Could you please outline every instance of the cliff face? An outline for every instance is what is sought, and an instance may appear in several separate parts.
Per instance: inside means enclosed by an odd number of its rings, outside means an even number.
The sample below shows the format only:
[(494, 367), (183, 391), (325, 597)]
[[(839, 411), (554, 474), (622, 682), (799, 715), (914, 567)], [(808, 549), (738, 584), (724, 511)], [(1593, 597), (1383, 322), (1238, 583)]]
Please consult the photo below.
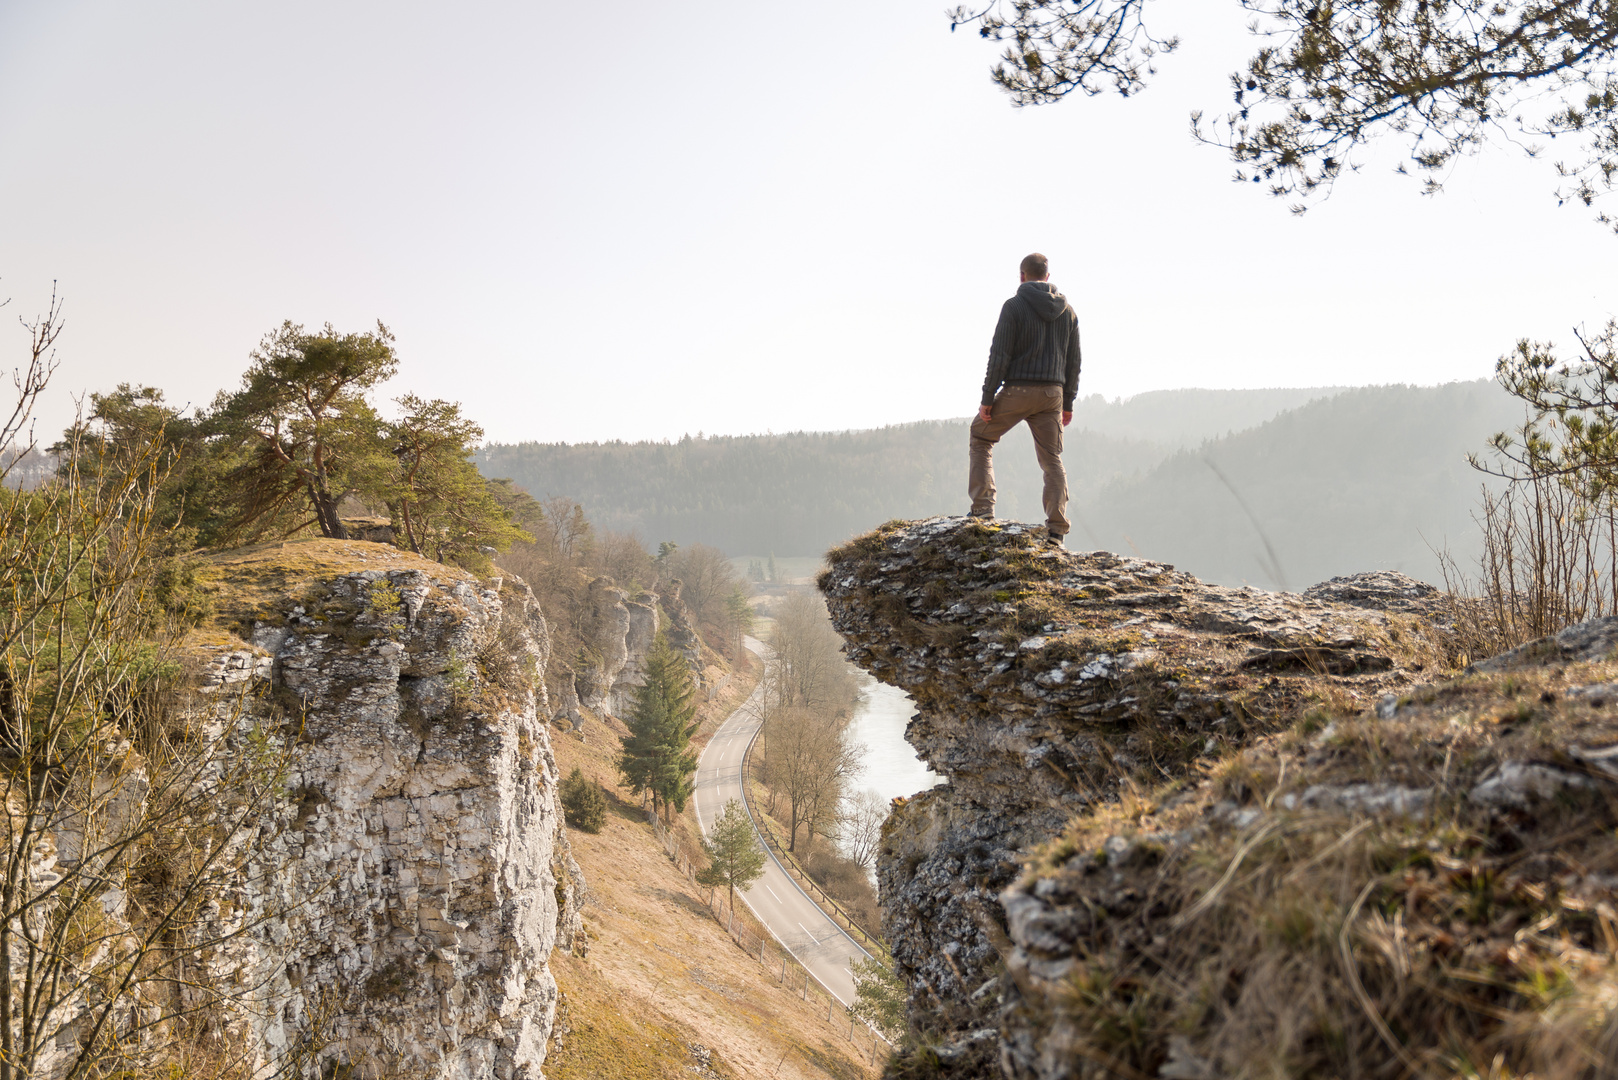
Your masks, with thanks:
[(911, 694), (919, 709), (905, 735), (931, 769), (950, 781), (899, 806), (887, 826), (878, 873), (887, 932), (895, 957), (931, 1000), (964, 1003), (988, 985), (999, 955), (983, 922), (999, 918), (998, 894), (1016, 879), (1025, 852), (1058, 833), (1070, 818), (1100, 800), (1116, 798), (1121, 784), (1159, 769), (1182, 775), (1203, 757), (1272, 727), (1307, 697), (1321, 693), (1316, 667), (1337, 693), (1364, 701), (1407, 680), (1409, 667), (1437, 661), (1439, 652), (1414, 621), (1403, 629), (1364, 609), (1287, 595), (1209, 586), (1164, 564), (1100, 553), (1081, 555), (1041, 544), (1036, 534), (1017, 525), (985, 526), (958, 519), (934, 519), (866, 537), (832, 553), (821, 584), (850, 661)]
[[(644, 683), (644, 661), (660, 628), (660, 602), (676, 606), (672, 610), (684, 613), (678, 606), (678, 582), (665, 598), (647, 592), (632, 600), (626, 590), (615, 586), (609, 578), (601, 577), (589, 583), (583, 627), (586, 655), (579, 657), (571, 677), (560, 680), (562, 688), (555, 715), (578, 728), (582, 726), (581, 705), (596, 712), (623, 717), (630, 709), (635, 691)], [(680, 628), (677, 615), (670, 629), (670, 638), (678, 638)]]
[[(243, 1022), (261, 1060), (269, 1066), (311, 1052), (326, 1069), (352, 1067), (354, 1076), (539, 1078), (557, 996), (547, 962), (554, 947), (569, 947), (577, 928), (578, 871), (566, 849), (547, 727), (543, 673), (550, 641), (540, 609), (525, 585), (482, 581), (381, 546), (321, 541), (232, 558), (220, 569), (226, 588), (252, 582), (261, 588), (242, 648), (215, 645), (206, 670), (214, 710), (245, 706), (295, 734), (285, 801), (265, 823), (255, 863), (275, 867), (269, 883), (245, 881), (247, 915), (267, 919), (246, 945), (216, 964), (219, 978), (259, 987)], [(312, 555), (342, 572), (297, 569), (306, 579), (295, 602), (275, 598), (289, 558)]]
[(1447, 641), (1428, 586), (1387, 573), (1331, 581), (1300, 596), (1211, 587), (1160, 563), (1050, 548), (1027, 526), (938, 519), (889, 525), (830, 553), (821, 585), (852, 660), (918, 702), (906, 738), (948, 783), (895, 806), (878, 864), (886, 932), (934, 1067), (949, 1075), (1053, 1079), (1091, 1076), (1446, 1075), (1500, 1064), (1546, 1076), (1605, 1076), (1618, 1051), (1613, 931), (1599, 911), (1618, 911), (1617, 723), (1607, 709), (1618, 630), (1589, 626), (1449, 678)]

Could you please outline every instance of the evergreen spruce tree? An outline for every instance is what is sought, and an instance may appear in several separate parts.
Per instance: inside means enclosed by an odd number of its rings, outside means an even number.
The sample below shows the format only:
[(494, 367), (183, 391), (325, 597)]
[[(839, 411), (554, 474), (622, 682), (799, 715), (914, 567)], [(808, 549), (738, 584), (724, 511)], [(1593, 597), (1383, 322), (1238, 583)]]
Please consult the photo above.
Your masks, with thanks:
[(617, 765), (623, 778), (635, 794), (650, 793), (654, 809), (668, 819), (668, 811), (682, 812), (693, 790), (698, 757), (688, 744), (700, 725), (696, 720), (695, 686), (689, 666), (659, 632), (646, 659), (646, 681), (637, 691), (628, 724), (631, 733), (625, 738)]
[(753, 822), (739, 801), (732, 799), (727, 802), (724, 812), (701, 841), (703, 851), (711, 864), (696, 875), (697, 883), (711, 887), (726, 886), (732, 906), (736, 888), (745, 888), (763, 874), (766, 856), (757, 841)]

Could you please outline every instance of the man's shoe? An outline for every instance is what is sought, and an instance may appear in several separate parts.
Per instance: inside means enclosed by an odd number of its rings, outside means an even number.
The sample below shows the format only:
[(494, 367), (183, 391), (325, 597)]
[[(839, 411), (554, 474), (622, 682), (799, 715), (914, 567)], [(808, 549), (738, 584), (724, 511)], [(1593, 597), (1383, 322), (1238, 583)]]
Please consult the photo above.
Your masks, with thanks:
[(1065, 534), (1047, 530), (1046, 538), (1048, 543), (1058, 547), (1064, 546)]

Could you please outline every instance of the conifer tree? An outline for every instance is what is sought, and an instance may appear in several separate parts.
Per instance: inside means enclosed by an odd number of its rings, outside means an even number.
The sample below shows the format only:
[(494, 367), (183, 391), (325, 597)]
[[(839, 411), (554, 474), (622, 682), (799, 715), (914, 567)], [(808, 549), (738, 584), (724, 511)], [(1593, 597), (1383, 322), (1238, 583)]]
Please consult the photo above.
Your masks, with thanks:
[(683, 657), (669, 645), (665, 636), (659, 632), (646, 659), (646, 682), (636, 690), (635, 699), (618, 763), (619, 772), (635, 794), (650, 793), (654, 809), (667, 819), (669, 810), (682, 811), (693, 790), (698, 758), (689, 744), (697, 729), (694, 679)]
[(382, 424), (365, 395), (397, 371), (392, 334), (380, 322), (374, 333), (338, 334), (329, 323), (317, 334), (289, 321), (263, 339), (236, 393), (220, 395), (211, 421), (228, 442), (250, 448), (250, 453), (226, 478), (226, 486), (239, 504), (236, 521), (244, 528), (311, 511), (323, 537), (348, 538), (338, 514), (338, 504), (347, 492), (366, 493), (391, 470), (380, 431)]
[(736, 887), (745, 888), (762, 875), (765, 864), (765, 854), (757, 842), (755, 826), (739, 801), (732, 799), (727, 802), (724, 812), (701, 841), (702, 849), (711, 864), (696, 875), (696, 881), (701, 885), (713, 887), (723, 886), (728, 889), (729, 902), (733, 906)]
[(480, 570), (487, 568), (479, 549), (490, 546), (502, 552), (518, 541), (532, 541), (533, 537), (516, 524), (470, 459), (484, 430), (461, 414), (459, 404), (407, 395), (397, 399), (406, 414), (385, 431), (399, 467), (386, 499), (400, 533), (401, 545), (441, 562), (456, 563)]
[(905, 1026), (905, 1004), (908, 996), (905, 985), (898, 979), (890, 968), (874, 957), (851, 962), (851, 970), (854, 977), (856, 1000), (849, 1010), (852, 1014), (883, 1033), (890, 1042), (896, 1041), (902, 1036)]

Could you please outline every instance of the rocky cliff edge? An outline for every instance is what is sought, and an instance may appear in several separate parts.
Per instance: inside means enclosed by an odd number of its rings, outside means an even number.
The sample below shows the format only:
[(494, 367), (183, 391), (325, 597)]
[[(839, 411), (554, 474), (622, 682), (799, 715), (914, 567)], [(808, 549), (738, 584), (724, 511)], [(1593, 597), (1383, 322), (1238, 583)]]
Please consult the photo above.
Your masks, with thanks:
[(952, 518), (891, 523), (830, 553), (821, 585), (852, 660), (917, 700), (907, 737), (946, 784), (897, 805), (885, 831), (879, 871), (886, 931), (922, 1037), (895, 1065), (895, 1075), (1068, 1077), (1459, 1076), (1613, 1077), (1618, 1056), (1618, 663), (1618, 623), (1592, 623), (1458, 673), (1431, 588), (1387, 573), (1329, 582), (1298, 596), (1213, 587), (1159, 562), (1051, 548), (1032, 527)]
[(249, 939), (213, 963), (216, 979), (240, 981), (255, 1003), (241, 1018), (242, 1035), (266, 1074), (303, 1059), (322, 1076), (538, 1080), (557, 993), (548, 965), (553, 947), (569, 947), (577, 930), (580, 875), (569, 854), (556, 797), (557, 778), (547, 730), (543, 674), (550, 646), (546, 624), (529, 589), (516, 580), (482, 580), (381, 544), (319, 540), (263, 546), (214, 557), (208, 573), (220, 619), (189, 642), (203, 661), (204, 711), (246, 710), (292, 741), (286, 801), (264, 821), (251, 863), (274, 873), (243, 880), (245, 918), (263, 920)]

